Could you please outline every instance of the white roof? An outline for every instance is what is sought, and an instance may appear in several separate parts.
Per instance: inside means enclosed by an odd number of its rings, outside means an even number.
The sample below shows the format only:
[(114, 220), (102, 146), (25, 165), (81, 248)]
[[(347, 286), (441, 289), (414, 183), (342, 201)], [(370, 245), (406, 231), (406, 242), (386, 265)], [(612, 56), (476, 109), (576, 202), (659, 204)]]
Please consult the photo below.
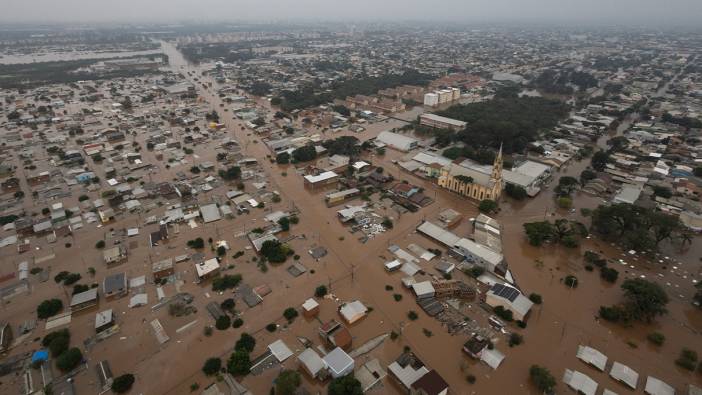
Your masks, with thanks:
[(354, 360), (342, 349), (340, 347), (336, 347), (335, 349), (330, 352), (322, 359), (329, 369), (334, 373), (342, 373), (354, 364)]
[(604, 389), (603, 394), (601, 395), (617, 395), (619, 394), (608, 389)]
[(366, 315), (367, 307), (357, 300), (352, 302), (344, 304), (339, 311), (344, 318), (347, 322), (352, 323)]
[(307, 311), (313, 310), (315, 308), (319, 306), (319, 303), (315, 300), (312, 298), (308, 298), (302, 305), (303, 309)]
[(645, 393), (652, 395), (674, 395), (675, 391), (673, 387), (662, 381), (652, 376), (648, 376), (645, 387)]
[(208, 260), (201, 263), (197, 263), (195, 264), (198, 277), (202, 277), (220, 268), (219, 263), (216, 258), (213, 258)]
[(385, 263), (385, 268), (388, 270), (392, 270), (402, 265), (402, 261), (401, 263), (398, 259), (395, 259), (395, 260), (388, 262)]
[(307, 348), (301, 353), (296, 357), (306, 368), (313, 376), (316, 376), (319, 372), (325, 368), (325, 363), (313, 349)]
[(281, 363), (293, 355), (293, 353), (282, 340), (278, 339), (267, 347), (276, 358)]
[(593, 348), (586, 346), (578, 346), (577, 357), (586, 363), (592, 365), (602, 371), (604, 371), (607, 363), (607, 358), (604, 354), (597, 350)]
[(412, 262), (408, 261), (402, 266), (400, 270), (409, 276), (412, 276), (422, 269), (416, 264)]
[(460, 238), (451, 232), (444, 229), (430, 222), (426, 221), (416, 228), (418, 231), (436, 240), (449, 247), (453, 247)]
[(422, 366), (418, 369), (415, 370), (412, 366), (412, 364), (408, 364), (404, 367), (395, 361), (388, 366), (388, 370), (392, 372), (405, 387), (409, 389), (413, 383), (429, 372), (426, 366)]
[(455, 242), (454, 246), (465, 250), (475, 256), (495, 266), (499, 265), (503, 259), (503, 255), (492, 250), (469, 239), (462, 238)]
[(610, 371), (610, 376), (615, 379), (627, 385), (633, 389), (636, 389), (639, 376), (637, 372), (625, 365), (615, 361)]
[(395, 133), (387, 131), (381, 131), (377, 137), (377, 141), (379, 141), (393, 147), (404, 150), (408, 150), (419, 141), (410, 137)]
[[(458, 127), (464, 127), (468, 124), (466, 122), (429, 113), (421, 114), (421, 118), (429, 119), (430, 120), (444, 123)], [(445, 92), (450, 93), (448, 90)]]
[(331, 171), (327, 171), (317, 175), (307, 175), (303, 177), (307, 180), (307, 181), (311, 183), (315, 183), (331, 179), (338, 176), (335, 172)]
[(573, 371), (566, 369), (563, 377), (563, 381), (571, 388), (579, 393), (586, 395), (595, 395), (598, 385), (595, 381), (586, 375), (582, 373), (577, 371)]
[(493, 369), (497, 369), (506, 356), (496, 349), (485, 348), (481, 353), (480, 359)]
[(412, 284), (412, 287), (414, 291), (417, 296), (429, 295), (433, 295), (435, 292), (435, 290), (432, 285), (430, 281), (425, 281), (421, 282)]
[(108, 310), (103, 311), (96, 314), (95, 323), (95, 327), (96, 329), (112, 321), (113, 314), (113, 310), (112, 309), (108, 309)]

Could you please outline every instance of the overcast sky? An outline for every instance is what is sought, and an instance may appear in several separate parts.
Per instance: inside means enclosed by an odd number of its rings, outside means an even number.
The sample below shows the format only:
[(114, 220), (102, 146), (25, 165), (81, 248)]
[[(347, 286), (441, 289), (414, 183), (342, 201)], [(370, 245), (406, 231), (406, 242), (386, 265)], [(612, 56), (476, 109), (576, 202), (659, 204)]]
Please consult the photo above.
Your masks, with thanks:
[(640, 24), (656, 23), (660, 24), (697, 23), (702, 24), (702, 0), (345, 0), (105, 0), (0, 0), (0, 22), (141, 22), (148, 21), (173, 22), (189, 20), (212, 21), (235, 20), (283, 20), (287, 19), (364, 20), (441, 20), (497, 22), (501, 21), (552, 22), (580, 21), (584, 22)]

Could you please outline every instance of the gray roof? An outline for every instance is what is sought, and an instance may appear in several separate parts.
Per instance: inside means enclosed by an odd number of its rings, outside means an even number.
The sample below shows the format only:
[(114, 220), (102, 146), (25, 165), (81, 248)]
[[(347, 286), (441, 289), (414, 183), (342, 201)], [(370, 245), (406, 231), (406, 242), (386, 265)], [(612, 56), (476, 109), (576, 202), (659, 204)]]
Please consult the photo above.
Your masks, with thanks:
[(119, 292), (123, 292), (127, 290), (127, 281), (125, 273), (116, 273), (105, 278), (103, 284), (103, 290), (105, 294), (109, 294)]
[(566, 369), (563, 377), (563, 381), (571, 388), (579, 393), (586, 395), (595, 395), (598, 385), (595, 381), (588, 376), (580, 372)]
[(608, 359), (604, 354), (597, 350), (593, 348), (586, 346), (578, 346), (577, 357), (583, 361), (599, 369), (599, 370), (604, 371), (606, 366), (607, 360)]
[(636, 389), (639, 375), (637, 372), (625, 365), (615, 361), (610, 371), (610, 376), (615, 379), (627, 385), (633, 389)]
[(645, 387), (645, 393), (652, 395), (675, 395), (675, 389), (671, 386), (657, 378), (648, 375)]
[(200, 206), (200, 212), (205, 223), (213, 222), (221, 219), (220, 211), (215, 203), (207, 205)]
[(98, 296), (98, 289), (93, 287), (92, 289), (73, 295), (71, 301), (70, 306), (75, 306), (92, 300), (96, 300)]

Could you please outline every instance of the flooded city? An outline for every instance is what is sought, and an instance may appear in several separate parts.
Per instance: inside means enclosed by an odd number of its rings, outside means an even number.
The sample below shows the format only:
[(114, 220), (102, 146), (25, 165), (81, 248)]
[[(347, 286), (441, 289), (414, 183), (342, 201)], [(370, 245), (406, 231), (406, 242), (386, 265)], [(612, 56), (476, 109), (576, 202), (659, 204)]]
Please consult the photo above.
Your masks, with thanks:
[(701, 394), (702, 390), (702, 237), (702, 32), (692, 29), (671, 32), (622, 27), (592, 28), (544, 26), (401, 23), (282, 22), (91, 24), (87, 19), (82, 26), (6, 25), (0, 37), (0, 393), (43, 394), (545, 394)]

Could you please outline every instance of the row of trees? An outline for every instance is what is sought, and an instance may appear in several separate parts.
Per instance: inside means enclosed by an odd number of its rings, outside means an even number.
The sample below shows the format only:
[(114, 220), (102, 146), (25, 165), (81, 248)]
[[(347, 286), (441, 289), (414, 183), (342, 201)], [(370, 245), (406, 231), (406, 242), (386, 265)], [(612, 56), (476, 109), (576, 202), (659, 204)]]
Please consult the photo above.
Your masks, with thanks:
[(426, 86), (433, 77), (414, 70), (407, 70), (400, 74), (391, 74), (375, 77), (364, 76), (343, 81), (334, 84), (322, 93), (320, 86), (308, 85), (296, 91), (287, 90), (280, 93), (280, 106), (283, 111), (290, 111), (320, 105), (326, 103), (331, 102), (335, 99), (343, 99), (349, 96), (374, 94), (379, 91), (385, 89), (403, 85), (417, 85)]
[(655, 251), (662, 241), (678, 241), (683, 245), (692, 241), (691, 236), (677, 217), (663, 212), (650, 210), (637, 206), (625, 203), (602, 205), (592, 212), (592, 231), (606, 240), (620, 242), (625, 248), (643, 251)]
[(586, 237), (589, 233), (585, 225), (576, 221), (570, 221), (566, 219), (558, 219), (552, 223), (548, 221), (540, 221), (529, 223), (525, 223), (523, 226), (530, 244), (534, 246), (540, 246), (546, 242), (561, 244), (570, 248), (574, 248), (578, 246), (581, 238)]

